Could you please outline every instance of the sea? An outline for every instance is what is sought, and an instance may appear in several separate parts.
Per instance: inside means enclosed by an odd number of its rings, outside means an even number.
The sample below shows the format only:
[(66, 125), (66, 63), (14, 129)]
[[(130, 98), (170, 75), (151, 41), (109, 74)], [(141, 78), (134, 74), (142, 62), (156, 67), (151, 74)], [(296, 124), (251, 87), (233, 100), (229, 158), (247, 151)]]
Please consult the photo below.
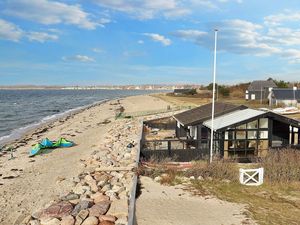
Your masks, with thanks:
[(79, 111), (85, 108), (105, 101), (128, 96), (147, 94), (163, 91), (137, 90), (117, 90), (95, 89), (85, 90), (81, 89), (75, 90), (68, 90), (64, 89), (54, 90), (44, 90), (0, 90), (0, 147), (4, 145), (8, 142), (20, 138), (25, 133), (36, 128), (46, 123), (50, 122), (74, 112)]

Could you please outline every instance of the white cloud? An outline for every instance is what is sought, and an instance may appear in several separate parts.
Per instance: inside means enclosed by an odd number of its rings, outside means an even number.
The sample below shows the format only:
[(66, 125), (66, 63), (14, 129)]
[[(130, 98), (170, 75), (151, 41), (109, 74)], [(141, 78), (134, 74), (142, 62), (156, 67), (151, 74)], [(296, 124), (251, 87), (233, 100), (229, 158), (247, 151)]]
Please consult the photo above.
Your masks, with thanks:
[(140, 44), (144, 44), (144, 41), (142, 40), (138, 40), (137, 43)]
[(53, 41), (58, 40), (59, 37), (57, 35), (53, 34), (51, 34), (43, 32), (29, 32), (28, 31), (27, 36), (30, 41), (37, 41), (43, 43), (46, 41), (52, 40)]
[(176, 17), (188, 14), (190, 12), (185, 5), (180, 3), (180, 1), (176, 0), (155, 0), (147, 1), (133, 0), (129, 1), (125, 0), (93, 0), (101, 6), (109, 9), (121, 12), (128, 14), (136, 18), (144, 20), (147, 19), (152, 19), (158, 15), (162, 15), (166, 17)]
[(93, 48), (92, 51), (96, 53), (104, 53), (105, 51), (103, 49), (99, 48)]
[(23, 30), (19, 28), (19, 27), (12, 23), (2, 19), (0, 19), (0, 38), (3, 39), (17, 42), (18, 41), (22, 38), (23, 34)]
[(28, 20), (48, 25), (61, 23), (68, 24), (76, 25), (79, 27), (86, 29), (95, 29), (100, 23), (93, 22), (90, 18), (90, 15), (86, 12), (82, 10), (81, 6), (77, 4), (71, 5), (56, 1), (40, 0), (8, 0), (6, 6), (6, 7), (3, 11), (5, 14)]
[(216, 3), (210, 0), (190, 0), (189, 4), (190, 3), (193, 7), (202, 7), (212, 9), (217, 9), (218, 7)]
[(289, 63), (300, 63), (300, 30), (283, 27), (267, 27), (244, 20), (226, 20), (216, 24), (210, 25), (207, 30), (178, 30), (172, 33), (172, 35), (186, 41), (191, 41), (197, 44), (210, 49), (213, 47), (213, 43), (214, 37), (213, 30), (215, 27), (219, 27), (218, 44), (218, 50), (239, 54), (244, 54), (260, 56), (278, 56), (289, 61)]
[(177, 37), (181, 38), (185, 40), (189, 40), (196, 41), (198, 39), (204, 37), (202, 36), (207, 36), (208, 33), (203, 31), (195, 30), (178, 30), (172, 33), (172, 34)]
[(161, 35), (154, 33), (144, 33), (143, 35), (147, 36), (148, 37), (152, 40), (156, 42), (160, 42), (161, 43), (165, 46), (168, 46), (172, 44), (170, 43), (172, 43), (170, 39), (167, 38), (162, 35)]
[(21, 40), (22, 38), (26, 38), (31, 41), (35, 41), (43, 43), (47, 41), (53, 40), (53, 41), (58, 39), (59, 37), (55, 34), (51, 34), (46, 32), (26, 31), (20, 28), (16, 25), (10, 22), (0, 19), (0, 38), (8, 40), (17, 42)]
[(65, 56), (61, 58), (65, 61), (72, 61), (87, 62), (95, 62), (95, 59), (91, 57), (84, 55), (78, 55), (80, 54), (72, 56), (67, 57)]
[(296, 11), (286, 10), (282, 13), (271, 15), (270, 15), (264, 18), (264, 21), (266, 25), (273, 26), (278, 26), (282, 24), (282, 23), (289, 22), (300, 22), (300, 11)]

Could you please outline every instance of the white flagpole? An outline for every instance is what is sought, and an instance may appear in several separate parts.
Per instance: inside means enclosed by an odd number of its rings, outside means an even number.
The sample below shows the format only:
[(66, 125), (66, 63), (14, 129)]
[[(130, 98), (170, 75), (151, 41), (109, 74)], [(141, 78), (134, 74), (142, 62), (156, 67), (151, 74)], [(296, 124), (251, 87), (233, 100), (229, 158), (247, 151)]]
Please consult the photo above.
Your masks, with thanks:
[(212, 163), (213, 156), (213, 152), (214, 130), (214, 120), (215, 102), (215, 92), (216, 74), (216, 60), (217, 42), (217, 36), (218, 30), (216, 29), (214, 30), (215, 34), (215, 38), (214, 51), (214, 55), (213, 72), (213, 91), (212, 108), (211, 126), (211, 130), (210, 147), (210, 163)]

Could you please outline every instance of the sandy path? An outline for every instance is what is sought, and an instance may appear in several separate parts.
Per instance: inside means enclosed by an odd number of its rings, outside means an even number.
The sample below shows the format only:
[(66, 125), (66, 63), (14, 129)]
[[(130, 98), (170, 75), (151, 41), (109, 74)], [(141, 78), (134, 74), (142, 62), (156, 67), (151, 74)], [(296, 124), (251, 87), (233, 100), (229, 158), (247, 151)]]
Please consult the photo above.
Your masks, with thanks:
[[(106, 131), (115, 124), (115, 110), (119, 105), (112, 105), (108, 101), (107, 103), (93, 107), (75, 115), (64, 121), (58, 121), (48, 126), (48, 131), (40, 134), (33, 135), (31, 140), (27, 142), (24, 146), (18, 148), (14, 155), (16, 158), (10, 161), (8, 155), (0, 157), (0, 225), (12, 225), (17, 218), (21, 215), (33, 212), (63, 194), (71, 190), (74, 184), (71, 179), (77, 176), (84, 168), (80, 160), (89, 157), (92, 152), (101, 148)], [(62, 136), (74, 141), (77, 145), (68, 149), (57, 149), (46, 154), (39, 155), (33, 158), (28, 158), (28, 151), (32, 145), (43, 138), (47, 137), (54, 140)], [(121, 100), (121, 105), (126, 109), (138, 111), (151, 110), (152, 106), (163, 109), (167, 108), (167, 102), (159, 101), (155, 98), (148, 96), (135, 96), (126, 98)], [(18, 176), (12, 179), (3, 179), (10, 176)], [(112, 121), (107, 124), (101, 124), (106, 120)]]
[(136, 207), (137, 225), (151, 225), (155, 224), (172, 225), (217, 225), (250, 224), (250, 222), (246, 223), (241, 223), (246, 221), (246, 217), (242, 213), (244, 209), (243, 205), (222, 201), (215, 198), (206, 199), (202, 197), (192, 196), (178, 187), (163, 186), (148, 177), (140, 177), (142, 186), (142, 192), (136, 202)]

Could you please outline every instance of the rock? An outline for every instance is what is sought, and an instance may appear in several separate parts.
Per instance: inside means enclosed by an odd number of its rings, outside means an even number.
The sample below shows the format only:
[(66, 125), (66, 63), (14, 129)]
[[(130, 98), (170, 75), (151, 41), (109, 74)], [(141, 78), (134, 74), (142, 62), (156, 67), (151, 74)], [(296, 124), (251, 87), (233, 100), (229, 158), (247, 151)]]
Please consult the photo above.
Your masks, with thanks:
[(76, 199), (72, 200), (70, 200), (68, 201), (74, 205), (77, 205), (80, 201), (80, 199)]
[(112, 202), (110, 206), (109, 211), (108, 210), (107, 214), (115, 216), (118, 218), (123, 216), (127, 216), (128, 212), (128, 203), (127, 199), (120, 199), (122, 200), (117, 200)]
[(68, 194), (68, 195), (61, 197), (61, 200), (65, 201), (76, 200), (74, 199), (79, 199), (79, 195), (71, 193)]
[(201, 176), (202, 175), (198, 176), (197, 180), (203, 181), (205, 179)]
[(100, 215), (99, 218), (100, 222), (105, 221), (115, 222), (116, 221), (116, 217), (115, 217), (111, 215)]
[(95, 181), (91, 175), (86, 175), (84, 178), (85, 182), (89, 185), (92, 191), (97, 192), (98, 190), (96, 179)]
[(93, 205), (93, 201), (85, 200), (83, 200), (79, 202), (74, 208), (71, 214), (74, 216), (75, 216), (82, 210), (88, 209), (89, 208)]
[(102, 221), (102, 223), (101, 221), (99, 225), (115, 225), (115, 223), (110, 221)]
[(88, 217), (82, 224), (83, 225), (98, 225), (99, 222), (97, 218), (98, 217), (92, 216)]
[(31, 216), (35, 219), (39, 219), (41, 217), (42, 213), (42, 211), (37, 211), (31, 214)]
[(48, 219), (41, 220), (41, 225), (60, 225), (60, 220), (56, 218), (46, 218)]
[(129, 153), (125, 153), (124, 155), (124, 159), (127, 160), (131, 159), (131, 154)]
[(94, 201), (95, 204), (99, 203), (103, 201), (108, 201), (111, 199), (107, 196), (102, 194), (103, 193), (98, 192), (92, 195), (91, 196), (91, 197)]
[(112, 200), (118, 200), (119, 199), (118, 195), (115, 191), (111, 190), (107, 191), (105, 193), (108, 197), (109, 195), (110, 200), (114, 201)]
[(195, 180), (195, 177), (194, 176), (190, 176), (189, 179), (191, 180)]
[(32, 220), (27, 224), (30, 225), (40, 225), (40, 222), (37, 220)]
[(120, 225), (127, 225), (128, 221), (127, 216), (122, 216), (118, 217), (118, 218), (115, 222), (115, 224)]
[(158, 176), (154, 178), (154, 181), (160, 183), (162, 179), (160, 176)]
[(62, 218), (61, 223), (60, 225), (74, 225), (75, 223), (75, 218), (74, 220), (73, 216), (69, 215), (70, 216), (66, 216)]
[(52, 217), (57, 218), (61, 218), (65, 216), (67, 216), (72, 212), (73, 208), (72, 204), (68, 202), (62, 201), (63, 202), (56, 203), (50, 206), (46, 209), (42, 211), (41, 218), (48, 218)]
[(119, 185), (114, 185), (112, 189), (113, 191), (119, 194), (120, 193), (124, 191), (125, 189), (125, 188), (123, 185), (122, 187), (120, 183)]
[(101, 191), (106, 192), (106, 191), (111, 190), (111, 184), (106, 184), (101, 190)]
[(96, 204), (89, 209), (90, 216), (94, 216), (99, 217), (100, 215), (104, 215), (108, 210), (110, 206), (110, 202), (108, 201), (103, 201), (101, 202), (97, 204)]
[(87, 218), (89, 214), (88, 210), (82, 210), (77, 214), (76, 218), (76, 222), (75, 225), (81, 225), (83, 221)]
[(74, 193), (80, 195), (84, 194), (86, 192), (91, 190), (92, 189), (88, 186), (83, 185), (79, 183), (78, 183), (73, 190)]

